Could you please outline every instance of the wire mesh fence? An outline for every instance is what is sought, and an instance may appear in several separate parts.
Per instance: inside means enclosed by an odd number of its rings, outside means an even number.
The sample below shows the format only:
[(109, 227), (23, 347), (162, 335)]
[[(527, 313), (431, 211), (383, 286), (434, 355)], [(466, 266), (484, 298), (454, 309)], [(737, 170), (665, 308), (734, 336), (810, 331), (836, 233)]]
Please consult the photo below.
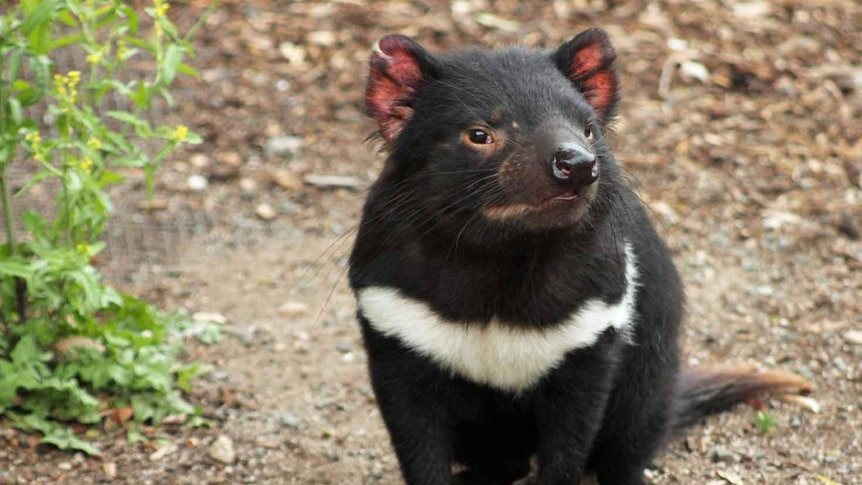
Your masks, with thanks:
[[(108, 224), (103, 239), (107, 246), (98, 259), (98, 264), (106, 269), (110, 279), (124, 278), (134, 273), (146, 273), (156, 266), (178, 263), (179, 248), (194, 238), (202, 238), (211, 233), (215, 223), (211, 214), (179, 204), (168, 211), (144, 210), (139, 205), (147, 198), (141, 183), (124, 182), (109, 191), (115, 206), (115, 212)], [(18, 241), (28, 238), (20, 217), (26, 212), (31, 211), (48, 220), (53, 217), (61, 187), (59, 180), (48, 179), (25, 191), (20, 190), (40, 169), (40, 165), (20, 149), (5, 173), (13, 194), (12, 205), (15, 216), (13, 223)], [(196, 95), (194, 83), (189, 82), (177, 82), (172, 90), (176, 102), (172, 107), (163, 99), (156, 99), (150, 111), (141, 116), (154, 125), (176, 122), (178, 107), (183, 103), (192, 101)], [(84, 71), (89, 67), (81, 49), (63, 48), (52, 52), (52, 70), (56, 73), (67, 73), (71, 71)], [(119, 122), (106, 116), (108, 111), (134, 111), (131, 101), (112, 91), (104, 97), (98, 109), (103, 119), (113, 129), (120, 129)], [(151, 59), (143, 58), (129, 64), (115, 75), (122, 82), (142, 80), (151, 75), (154, 65)], [(56, 135), (57, 127), (53, 116), (43, 103), (25, 108), (25, 115), (37, 121), (45, 137)], [(154, 146), (144, 144), (140, 147), (151, 154), (156, 150)], [(22, 75), (25, 79), (33, 75), (24, 68)], [(0, 223), (5, 224), (5, 217), (0, 210)]]

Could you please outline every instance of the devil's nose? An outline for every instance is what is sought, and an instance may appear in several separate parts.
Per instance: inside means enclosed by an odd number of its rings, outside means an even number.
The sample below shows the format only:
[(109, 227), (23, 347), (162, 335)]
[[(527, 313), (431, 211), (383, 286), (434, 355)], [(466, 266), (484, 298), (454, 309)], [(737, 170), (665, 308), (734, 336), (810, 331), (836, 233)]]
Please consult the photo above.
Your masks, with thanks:
[(563, 146), (557, 151), (551, 161), (552, 174), (555, 179), (573, 188), (580, 188), (591, 184), (597, 180), (598, 174), (598, 167), (594, 155), (579, 147), (567, 147)]

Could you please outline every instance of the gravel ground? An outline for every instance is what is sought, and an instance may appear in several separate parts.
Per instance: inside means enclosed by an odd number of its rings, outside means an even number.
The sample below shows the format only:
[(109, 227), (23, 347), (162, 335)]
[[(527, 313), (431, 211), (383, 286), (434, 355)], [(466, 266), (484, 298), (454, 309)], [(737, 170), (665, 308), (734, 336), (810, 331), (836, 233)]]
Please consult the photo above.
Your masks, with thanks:
[[(144, 214), (142, 182), (134, 177), (118, 196), (122, 211), (114, 227), (127, 244), (114, 243), (104, 266), (119, 286), (169, 307), (220, 313), (227, 318), (224, 341), (213, 346), (190, 345), (189, 353), (215, 367), (190, 396), (213, 421), (212, 429), (156, 428), (147, 431), (156, 441), (129, 445), (121, 432), (103, 437), (104, 457), (87, 458), (46, 448), (15, 431), (0, 428), (0, 483), (210, 483), (399, 484), (398, 469), (370, 391), (352, 299), (344, 280), (345, 264), (364, 191), (381, 167), (382, 156), (362, 140), (374, 129), (359, 110), (365, 65), (372, 42), (384, 33), (407, 32), (435, 51), (467, 45), (555, 45), (586, 28), (599, 25), (609, 31), (621, 58), (625, 90), (613, 146), (669, 243), (689, 290), (688, 323), (684, 338), (688, 364), (746, 363), (795, 371), (812, 380), (819, 409), (772, 399), (760, 403), (776, 422), (767, 433), (757, 428), (754, 407), (744, 405), (696, 427), (659, 457), (649, 473), (650, 483), (862, 484), (862, 241), (862, 6), (853, 0), (759, 2), (711, 1), (688, 2), (534, 1), (380, 2), (347, 0), (330, 2), (225, 1), (198, 38), (200, 81), (185, 81), (179, 107), (167, 117), (181, 119), (206, 138), (205, 144), (175, 156), (161, 172), (156, 192), (162, 211)], [(172, 7), (181, 22), (192, 23), (201, 1)]]

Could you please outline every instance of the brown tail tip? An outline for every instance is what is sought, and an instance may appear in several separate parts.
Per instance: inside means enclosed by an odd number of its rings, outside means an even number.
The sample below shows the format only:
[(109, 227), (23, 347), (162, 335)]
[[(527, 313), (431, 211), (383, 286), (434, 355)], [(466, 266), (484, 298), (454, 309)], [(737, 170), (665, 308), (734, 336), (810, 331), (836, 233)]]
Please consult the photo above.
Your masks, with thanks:
[(675, 414), (675, 430), (679, 432), (686, 427), (696, 423), (708, 415), (726, 410), (738, 403), (765, 394), (773, 395), (809, 393), (813, 387), (810, 381), (794, 373), (779, 371), (758, 372), (753, 365), (735, 365), (721, 367), (686, 369), (680, 376), (677, 393), (677, 406)]

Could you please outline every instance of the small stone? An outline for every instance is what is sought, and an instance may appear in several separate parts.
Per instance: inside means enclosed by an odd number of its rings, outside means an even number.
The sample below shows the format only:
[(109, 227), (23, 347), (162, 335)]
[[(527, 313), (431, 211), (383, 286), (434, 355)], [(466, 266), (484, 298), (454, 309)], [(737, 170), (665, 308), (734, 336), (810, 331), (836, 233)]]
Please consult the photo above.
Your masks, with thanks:
[(275, 136), (268, 139), (264, 147), (264, 151), (269, 155), (277, 156), (282, 155), (291, 155), (296, 153), (303, 145), (303, 139), (297, 136)]
[(667, 47), (671, 50), (679, 52), (685, 51), (689, 49), (688, 42), (682, 39), (676, 38), (669, 38), (666, 43)]
[(734, 4), (732, 10), (734, 15), (741, 18), (745, 18), (749, 19), (754, 18), (763, 17), (770, 13), (771, 9), (769, 3), (758, 1), (753, 1), (749, 2), (742, 2)]
[(110, 478), (116, 477), (117, 473), (117, 467), (116, 463), (112, 462), (107, 462), (103, 464), (103, 470), (106, 476)]
[(277, 212), (273, 206), (267, 203), (262, 203), (255, 208), (255, 212), (257, 216), (264, 220), (272, 220), (277, 216)]
[(255, 441), (256, 446), (268, 449), (277, 449), (281, 444), (279, 441), (275, 440), (258, 437)]
[(223, 315), (219, 313), (213, 312), (197, 312), (192, 315), (192, 320), (196, 323), (214, 323), (223, 325), (227, 323), (227, 318)]
[(187, 184), (189, 188), (195, 191), (201, 191), (205, 190), (208, 186), (208, 182), (207, 178), (201, 175), (196, 174), (190, 176), (187, 181)]
[(302, 179), (297, 174), (284, 170), (276, 170), (269, 175), (273, 183), (284, 189), (295, 191), (301, 189), (303, 185)]
[(705, 65), (698, 62), (689, 60), (690, 61), (685, 61), (680, 64), (680, 72), (682, 76), (687, 79), (695, 79), (701, 82), (706, 82), (709, 78), (709, 72)]
[(324, 46), (331, 46), (335, 44), (337, 40), (335, 33), (332, 31), (324, 30), (320, 30), (309, 33), (307, 39), (309, 43)]
[(197, 168), (203, 168), (209, 165), (210, 161), (209, 157), (203, 154), (198, 153), (193, 155), (188, 159), (191, 165)]
[(257, 188), (257, 183), (254, 179), (248, 178), (244, 178), (239, 181), (239, 186), (242, 191), (248, 193), (252, 193), (256, 192)]
[(370, 476), (375, 479), (380, 479), (383, 475), (383, 469), (382, 464), (378, 461), (374, 461), (370, 470)]
[(858, 241), (862, 236), (862, 231), (852, 215), (848, 213), (844, 213), (837, 225), (837, 229), (844, 235), (851, 240)]
[(301, 341), (295, 341), (293, 347), (294, 351), (299, 354), (307, 354), (310, 350), (310, 346), (307, 342)]
[(212, 443), (209, 448), (209, 456), (216, 461), (225, 464), (232, 464), (236, 458), (236, 454), (233, 441), (227, 435), (219, 435)]
[(160, 460), (169, 455), (179, 450), (179, 447), (175, 444), (171, 444), (169, 445), (163, 446), (157, 450), (149, 456), (150, 461), (156, 461)]
[(844, 339), (849, 343), (855, 345), (862, 345), (862, 330), (847, 330), (843, 335)]
[(219, 155), (219, 161), (226, 165), (233, 167), (239, 167), (243, 163), (242, 157), (239, 153), (235, 152), (226, 152)]
[(306, 313), (308, 310), (308, 305), (302, 302), (294, 301), (288, 301), (280, 306), (278, 311), (281, 315), (286, 316), (297, 316)]
[(252, 346), (255, 342), (257, 332), (257, 328), (253, 327), (224, 327), (224, 332), (234, 336), (246, 347)]
[(719, 446), (715, 446), (707, 451), (706, 457), (715, 463), (720, 462), (730, 464), (741, 462), (741, 458), (738, 454)]
[(350, 353), (352, 350), (352, 344), (349, 342), (339, 342), (336, 347), (338, 351), (344, 354)]
[(57, 468), (63, 471), (68, 471), (72, 469), (72, 463), (67, 461), (68, 462), (62, 462), (57, 465)]
[(741, 477), (740, 477), (734, 473), (730, 472), (726, 470), (718, 470), (717, 475), (733, 485), (743, 485), (744, 483)]
[(305, 64), (305, 61), (307, 53), (306, 49), (300, 45), (289, 42), (282, 42), (278, 47), (278, 49), (281, 54), (289, 63), (295, 67), (299, 67)]
[(298, 416), (290, 412), (286, 412), (280, 414), (279, 418), (282, 425), (289, 428), (296, 429), (300, 426), (301, 422), (301, 418)]

